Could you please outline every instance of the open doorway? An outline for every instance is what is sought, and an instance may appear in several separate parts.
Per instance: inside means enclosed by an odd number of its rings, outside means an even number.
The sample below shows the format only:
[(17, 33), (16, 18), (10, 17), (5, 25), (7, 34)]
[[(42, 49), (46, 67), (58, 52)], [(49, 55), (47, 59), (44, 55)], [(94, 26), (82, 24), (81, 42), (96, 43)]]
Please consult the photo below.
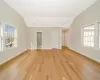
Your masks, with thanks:
[(67, 47), (67, 45), (68, 39), (67, 41), (68, 33), (69, 29), (66, 29), (62, 30), (62, 45), (63, 47)]
[(41, 49), (42, 47), (42, 32), (37, 32), (37, 49)]

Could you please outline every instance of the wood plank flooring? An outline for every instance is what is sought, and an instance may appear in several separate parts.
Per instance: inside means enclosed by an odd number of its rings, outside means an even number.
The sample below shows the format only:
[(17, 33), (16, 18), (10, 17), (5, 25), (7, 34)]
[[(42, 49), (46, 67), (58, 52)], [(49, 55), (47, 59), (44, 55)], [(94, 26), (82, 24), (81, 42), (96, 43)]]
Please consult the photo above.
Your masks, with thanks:
[(100, 80), (100, 64), (93, 61), (77, 53), (66, 48), (65, 48), (61, 50), (40, 50), (28, 51), (17, 57), (0, 66), (0, 80)]

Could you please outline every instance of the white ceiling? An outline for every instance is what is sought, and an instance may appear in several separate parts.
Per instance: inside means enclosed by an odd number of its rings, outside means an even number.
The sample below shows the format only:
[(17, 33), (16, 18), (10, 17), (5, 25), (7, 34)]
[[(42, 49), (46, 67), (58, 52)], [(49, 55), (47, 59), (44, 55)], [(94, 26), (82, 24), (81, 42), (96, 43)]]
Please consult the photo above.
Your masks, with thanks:
[(64, 27), (66, 28), (70, 27), (70, 26), (72, 23), (75, 17), (85, 10), (90, 6), (96, 1), (98, 0), (4, 0), (7, 4), (16, 10), (24, 19), (28, 27)]

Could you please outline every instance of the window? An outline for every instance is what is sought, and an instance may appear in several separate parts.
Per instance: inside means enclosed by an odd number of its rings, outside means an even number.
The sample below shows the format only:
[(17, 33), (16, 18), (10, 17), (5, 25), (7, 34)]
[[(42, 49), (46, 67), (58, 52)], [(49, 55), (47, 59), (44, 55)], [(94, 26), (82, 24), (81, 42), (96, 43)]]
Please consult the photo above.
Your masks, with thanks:
[(0, 50), (3, 50), (3, 28), (1, 22), (0, 25)]
[(6, 24), (0, 23), (0, 42), (1, 46), (0, 44), (0, 50), (3, 50), (9, 48), (16, 47), (17, 45), (17, 35), (16, 28), (8, 25)]
[(91, 26), (87, 26), (82, 28), (83, 38), (83, 45), (87, 47), (94, 47), (94, 38), (95, 30), (94, 25), (89, 25)]
[(98, 24), (98, 36), (99, 40), (98, 38), (99, 42), (98, 40), (99, 44), (99, 49), (100, 47), (100, 21)]

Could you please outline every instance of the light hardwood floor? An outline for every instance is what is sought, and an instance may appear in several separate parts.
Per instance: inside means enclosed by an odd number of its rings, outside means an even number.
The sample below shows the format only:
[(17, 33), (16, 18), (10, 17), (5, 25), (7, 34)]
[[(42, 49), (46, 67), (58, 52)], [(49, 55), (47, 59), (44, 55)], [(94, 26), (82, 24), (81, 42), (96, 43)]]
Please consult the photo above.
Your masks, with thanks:
[(28, 51), (15, 58), (0, 66), (0, 80), (100, 80), (100, 64), (93, 61), (77, 53), (66, 48), (65, 48), (61, 50), (42, 50)]

